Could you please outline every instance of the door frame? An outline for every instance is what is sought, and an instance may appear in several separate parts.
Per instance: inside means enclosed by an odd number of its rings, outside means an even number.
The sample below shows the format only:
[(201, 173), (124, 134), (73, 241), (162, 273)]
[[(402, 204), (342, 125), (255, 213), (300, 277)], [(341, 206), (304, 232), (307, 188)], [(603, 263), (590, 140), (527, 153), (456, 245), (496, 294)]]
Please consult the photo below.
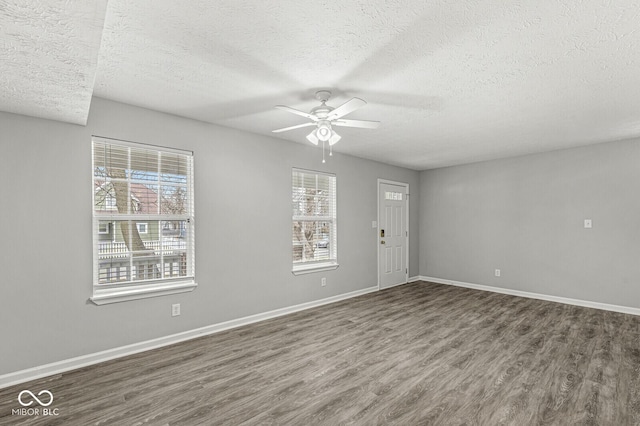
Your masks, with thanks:
[(379, 292), (381, 290), (380, 285), (381, 281), (380, 270), (380, 244), (379, 240), (380, 218), (380, 190), (381, 184), (390, 184), (405, 187), (406, 200), (405, 203), (405, 211), (406, 229), (407, 233), (405, 243), (406, 244), (405, 251), (405, 268), (406, 272), (405, 277), (405, 282), (400, 284), (384, 288), (389, 288), (408, 283), (409, 279), (408, 266), (409, 268), (409, 208), (410, 206), (409, 201), (410, 195), (409, 188), (409, 184), (405, 182), (394, 181), (386, 179), (378, 178), (377, 181), (377, 215), (376, 213), (377, 220), (376, 235), (377, 277), (377, 288)]

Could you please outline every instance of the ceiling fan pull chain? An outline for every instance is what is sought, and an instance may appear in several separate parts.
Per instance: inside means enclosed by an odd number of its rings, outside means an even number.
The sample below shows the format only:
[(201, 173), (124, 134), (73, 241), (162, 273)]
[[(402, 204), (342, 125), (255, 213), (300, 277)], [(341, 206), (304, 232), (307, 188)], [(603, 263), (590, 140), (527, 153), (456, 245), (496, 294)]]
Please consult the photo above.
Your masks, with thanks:
[(327, 162), (325, 160), (325, 141), (321, 141), (323, 142), (323, 146), (322, 150), (323, 156), (322, 163), (323, 163)]
[(330, 143), (330, 151), (329, 156), (332, 156), (332, 146)]

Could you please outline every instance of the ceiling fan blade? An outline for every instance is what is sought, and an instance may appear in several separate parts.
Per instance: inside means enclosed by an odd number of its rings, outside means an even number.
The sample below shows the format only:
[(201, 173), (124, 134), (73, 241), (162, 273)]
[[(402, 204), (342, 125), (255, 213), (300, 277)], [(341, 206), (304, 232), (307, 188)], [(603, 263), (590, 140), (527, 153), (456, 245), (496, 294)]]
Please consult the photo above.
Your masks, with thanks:
[(293, 108), (281, 105), (277, 105), (275, 108), (295, 114), (308, 118), (314, 121), (318, 121), (318, 119), (316, 116), (303, 111), (298, 110)]
[(379, 121), (359, 120), (338, 119), (340, 120), (335, 120), (330, 123), (333, 125), (347, 127), (365, 128), (370, 129), (375, 129), (379, 127), (380, 123)]
[(312, 126), (316, 126), (316, 123), (305, 123), (303, 124), (297, 125), (289, 127), (279, 129), (271, 131), (274, 133), (277, 133), (291, 130), (305, 127)]
[(353, 98), (340, 106), (331, 111), (328, 115), (327, 120), (334, 120), (339, 118), (367, 104), (365, 101), (359, 98)]

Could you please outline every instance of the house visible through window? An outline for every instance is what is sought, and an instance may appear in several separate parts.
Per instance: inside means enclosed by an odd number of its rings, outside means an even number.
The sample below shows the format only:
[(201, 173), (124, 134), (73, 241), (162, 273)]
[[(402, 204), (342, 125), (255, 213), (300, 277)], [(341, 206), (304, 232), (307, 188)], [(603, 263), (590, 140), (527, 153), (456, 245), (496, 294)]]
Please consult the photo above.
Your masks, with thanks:
[(100, 304), (193, 290), (195, 285), (193, 170), (193, 156), (191, 152), (94, 137), (92, 143), (93, 151), (94, 287), (92, 301)]
[(293, 266), (292, 270), (294, 274), (311, 272), (321, 270), (334, 269), (338, 266), (337, 259), (337, 223), (336, 194), (336, 175), (299, 169), (293, 169), (292, 174), (292, 256)]

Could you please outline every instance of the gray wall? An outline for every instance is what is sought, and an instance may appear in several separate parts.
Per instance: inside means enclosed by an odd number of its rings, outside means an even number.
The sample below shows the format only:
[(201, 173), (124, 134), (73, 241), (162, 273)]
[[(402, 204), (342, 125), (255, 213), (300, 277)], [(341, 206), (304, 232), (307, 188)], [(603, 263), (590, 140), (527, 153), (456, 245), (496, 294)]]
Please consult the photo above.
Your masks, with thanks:
[[(420, 175), (420, 275), (597, 302), (640, 308), (640, 140), (636, 139), (539, 154), (425, 171)], [(593, 229), (583, 228), (583, 219), (593, 219)], [(501, 269), (501, 277), (494, 277), (495, 268)]]
[[(371, 223), (377, 216), (377, 178), (408, 182), (413, 193), (410, 211), (412, 234), (418, 236), (418, 172), (338, 154), (322, 165), (319, 149), (94, 98), (87, 127), (84, 127), (0, 112), (0, 221), (3, 225), (0, 249), (0, 336), (3, 348), (0, 364), (0, 374), (7, 373), (164, 336), (251, 315), (366, 288), (377, 285), (377, 238)], [(192, 150), (195, 154), (196, 230), (196, 266), (198, 287), (194, 292), (101, 306), (88, 302), (92, 287), (91, 180), (91, 134)], [(338, 181), (338, 218), (339, 268), (334, 271), (297, 276), (291, 274), (290, 188), (292, 166), (336, 173)], [(410, 238), (410, 277), (418, 274), (418, 238)], [(181, 303), (182, 316), (171, 318), (171, 303)], [(320, 287), (320, 276), (327, 277), (327, 287)]]

